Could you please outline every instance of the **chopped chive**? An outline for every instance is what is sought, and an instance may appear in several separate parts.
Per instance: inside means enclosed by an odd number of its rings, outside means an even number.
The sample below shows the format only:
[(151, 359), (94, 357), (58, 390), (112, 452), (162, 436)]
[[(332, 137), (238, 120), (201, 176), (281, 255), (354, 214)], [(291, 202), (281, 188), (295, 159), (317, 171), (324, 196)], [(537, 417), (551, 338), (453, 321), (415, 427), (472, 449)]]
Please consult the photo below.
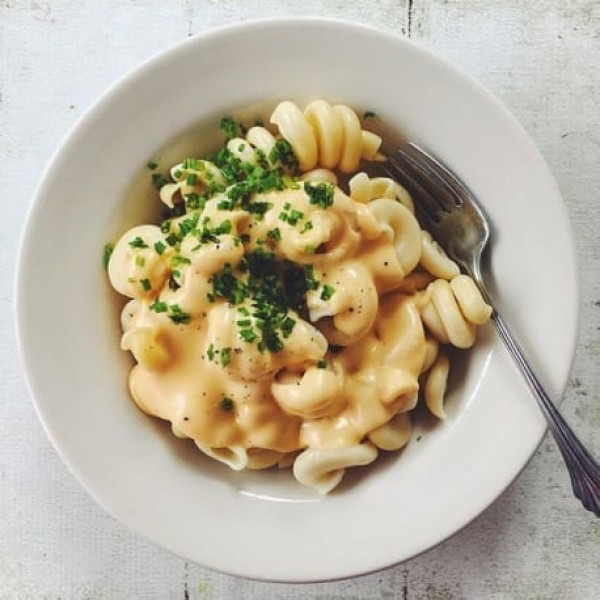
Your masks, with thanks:
[(168, 308), (168, 307), (167, 303), (162, 301), (156, 300), (154, 303), (149, 306), (150, 309), (157, 313), (162, 313), (167, 312)]
[(280, 229), (279, 228), (275, 228), (270, 230), (267, 232), (267, 237), (271, 240), (275, 242), (280, 242), (282, 238)]
[(239, 331), (239, 333), (240, 337), (245, 341), (249, 343), (253, 342), (259, 336), (251, 329), (243, 329)]
[(140, 282), (144, 291), (148, 291), (152, 288), (151, 283), (149, 280), (150, 279), (141, 279)]
[(334, 201), (334, 185), (325, 182), (321, 182), (313, 184), (309, 182), (305, 182), (304, 187), (305, 191), (309, 198), (310, 203), (320, 206), (321, 208), (326, 209), (333, 205)]
[(167, 247), (165, 244), (160, 241), (154, 244), (154, 248), (157, 253), (157, 254), (162, 255), (166, 249)]
[(145, 264), (145, 259), (143, 256), (137, 255), (135, 258), (135, 262), (136, 266), (141, 267), (143, 267)]
[(196, 193), (192, 192), (185, 196), (185, 204), (188, 210), (194, 210), (203, 210), (206, 202), (206, 198)]
[(215, 355), (214, 345), (211, 343), (207, 350), (207, 356), (211, 362), (212, 360), (213, 362)]
[(294, 172), (298, 167), (298, 161), (293, 151), (291, 144), (286, 140), (278, 140), (275, 144), (269, 155), (269, 159), (272, 163), (276, 163), (278, 161), (285, 167)]
[(320, 369), (325, 369), (327, 366), (327, 362), (324, 360), (319, 360), (317, 363), (317, 367)]
[(167, 243), (171, 246), (176, 246), (179, 241), (179, 239), (176, 234), (172, 233), (170, 233), (165, 239)]
[(191, 320), (191, 315), (185, 312), (176, 304), (171, 304), (169, 307), (169, 317), (171, 321), (177, 324), (188, 324)]
[(153, 161), (149, 161), (146, 163), (146, 167), (150, 170), (155, 170), (157, 167), (158, 166), (156, 162)]
[(103, 265), (105, 270), (107, 270), (110, 259), (111, 256), (114, 250), (114, 245), (110, 243), (106, 243), (104, 247), (103, 256)]
[(296, 322), (293, 318), (289, 317), (287, 317), (283, 322), (281, 325), (281, 330), (284, 338), (287, 338), (291, 334)]
[(129, 244), (132, 248), (136, 248), (141, 249), (148, 248), (148, 246), (145, 242), (140, 236), (136, 236), (134, 239), (129, 242)]
[(304, 214), (301, 211), (293, 209), (289, 214), (288, 219), (288, 223), (293, 226), (297, 224), (299, 220), (303, 218)]
[(232, 351), (231, 347), (226, 347), (221, 349), (220, 356), (220, 361), (222, 366), (225, 367), (229, 365), (231, 361), (231, 351)]
[(239, 127), (239, 124), (234, 121), (230, 116), (226, 116), (221, 119), (220, 123), (220, 127), (227, 139), (231, 139), (237, 136)]
[(219, 202), (218, 201), (217, 208), (219, 210), (224, 210), (222, 211), (232, 210), (234, 207), (234, 203), (229, 200), (223, 200)]
[(174, 269), (175, 268), (183, 264), (191, 264), (191, 260), (190, 259), (179, 254), (175, 254), (171, 259), (171, 265)]
[(187, 158), (183, 160), (182, 165), (184, 169), (190, 169), (198, 171), (202, 168), (202, 164), (200, 160), (193, 158)]
[(152, 176), (152, 180), (154, 187), (158, 190), (159, 190), (165, 185), (169, 182), (168, 178), (161, 174), (157, 173), (153, 173)]
[(335, 292), (335, 288), (327, 284), (325, 284), (322, 291), (320, 296), (321, 300), (327, 301), (328, 300), (332, 297)]

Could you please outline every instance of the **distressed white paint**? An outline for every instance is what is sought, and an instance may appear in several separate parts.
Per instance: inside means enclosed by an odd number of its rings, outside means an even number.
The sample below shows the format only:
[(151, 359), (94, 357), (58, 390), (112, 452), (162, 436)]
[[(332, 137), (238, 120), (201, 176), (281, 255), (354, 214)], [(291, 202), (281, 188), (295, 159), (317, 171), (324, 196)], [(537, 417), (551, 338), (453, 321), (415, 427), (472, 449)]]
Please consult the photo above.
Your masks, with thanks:
[(320, 14), (356, 20), (413, 37), (466, 68), (506, 102), (536, 141), (555, 175), (567, 203), (574, 228), (581, 267), (582, 320), (580, 342), (563, 410), (578, 431), (598, 452), (600, 445), (600, 245), (597, 232), (600, 228), (600, 123), (597, 106), (600, 99), (600, 5), (594, 0), (542, 0), (534, 2), (486, 0), (413, 0), (410, 7), (402, 0), (266, 0), (186, 1), (0, 0), (0, 179), (3, 183), (0, 264), (0, 598), (112, 598), (292, 599), (309, 598), (512, 599), (529, 598), (592, 599), (600, 595), (599, 525), (572, 500), (567, 477), (552, 441), (547, 439), (523, 474), (489, 510), (451, 540), (406, 564), (352, 581), (302, 586), (256, 583), (208, 572), (148, 544), (108, 517), (84, 492), (62, 464), (40, 426), (23, 383), (12, 326), (12, 281), (18, 237), (40, 171), (76, 117), (115, 79), (164, 46), (223, 23), (268, 16)]

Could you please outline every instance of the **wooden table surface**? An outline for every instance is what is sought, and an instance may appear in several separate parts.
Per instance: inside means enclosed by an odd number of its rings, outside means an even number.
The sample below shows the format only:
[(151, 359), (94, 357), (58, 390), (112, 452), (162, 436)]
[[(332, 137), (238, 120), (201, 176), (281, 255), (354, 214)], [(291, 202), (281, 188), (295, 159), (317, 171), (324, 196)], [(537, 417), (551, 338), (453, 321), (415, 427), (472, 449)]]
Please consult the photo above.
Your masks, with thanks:
[(600, 216), (600, 3), (595, 0), (455, 0), (262, 0), (248, 1), (0, 0), (0, 144), (3, 215), (0, 229), (0, 598), (90, 599), (350, 598), (455, 599), (519, 599), (523, 598), (590, 599), (600, 597), (600, 524), (572, 499), (567, 475), (552, 439), (546, 439), (526, 469), (493, 506), (457, 535), (431, 551), (395, 568), (352, 580), (302, 586), (251, 582), (213, 573), (177, 558), (135, 535), (102, 511), (65, 468), (42, 429), (27, 391), (17, 351), (13, 321), (13, 282), (19, 237), (34, 190), (45, 163), (75, 120), (109, 84), (152, 54), (182, 39), (222, 24), (269, 16), (320, 15), (355, 20), (416, 39), (475, 75), (506, 103), (534, 139), (554, 174), (566, 202), (575, 234), (580, 270), (581, 316), (577, 353), (563, 406), (565, 415), (598, 455), (600, 448)]

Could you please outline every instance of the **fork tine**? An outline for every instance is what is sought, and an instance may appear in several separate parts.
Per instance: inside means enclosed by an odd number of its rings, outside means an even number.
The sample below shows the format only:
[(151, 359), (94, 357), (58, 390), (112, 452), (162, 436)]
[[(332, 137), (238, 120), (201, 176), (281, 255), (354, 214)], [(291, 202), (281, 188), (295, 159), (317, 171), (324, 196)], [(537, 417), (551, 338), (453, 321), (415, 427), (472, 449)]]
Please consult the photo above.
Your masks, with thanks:
[(414, 169), (409, 169), (404, 161), (399, 161), (396, 156), (388, 156), (388, 159), (384, 166), (392, 177), (407, 188), (410, 194), (418, 200), (415, 204), (415, 210), (422, 216), (431, 222), (435, 222), (439, 220), (441, 207), (434, 196), (428, 190), (427, 182), (414, 174)]
[(398, 149), (395, 156), (405, 162), (414, 174), (419, 180), (422, 186), (427, 188), (430, 193), (435, 199), (443, 211), (449, 212), (458, 205), (462, 205), (462, 197), (456, 194), (454, 188), (450, 186), (440, 170), (440, 166), (438, 162), (429, 155), (416, 146), (411, 143), (409, 143)]
[(474, 196), (469, 192), (467, 187), (454, 173), (427, 151), (422, 148), (413, 142), (409, 142), (403, 150), (410, 159), (419, 165), (430, 174), (443, 189), (445, 193), (450, 194), (455, 204), (462, 205), (464, 202), (475, 201)]
[(411, 155), (421, 164), (429, 166), (429, 171), (436, 179), (455, 199), (455, 205), (464, 206), (471, 212), (477, 213), (478, 217), (487, 222), (486, 214), (484, 209), (477, 198), (463, 181), (452, 171), (427, 151), (423, 149), (413, 142), (410, 142), (406, 145), (409, 146)]

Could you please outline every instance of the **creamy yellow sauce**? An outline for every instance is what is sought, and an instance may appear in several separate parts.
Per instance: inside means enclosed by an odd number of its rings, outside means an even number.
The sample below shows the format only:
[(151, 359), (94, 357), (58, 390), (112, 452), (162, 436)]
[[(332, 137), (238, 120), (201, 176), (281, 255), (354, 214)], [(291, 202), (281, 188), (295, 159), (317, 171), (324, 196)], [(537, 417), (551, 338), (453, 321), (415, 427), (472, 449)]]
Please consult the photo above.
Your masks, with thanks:
[[(392, 243), (381, 232), (381, 228), (364, 216), (365, 208), (336, 188), (333, 206), (324, 210), (311, 205), (303, 188), (265, 194), (264, 200), (273, 205), (260, 223), (253, 220), (241, 211), (216, 211), (217, 200), (209, 202), (204, 213), (218, 222), (229, 219), (237, 225), (237, 234), (246, 233), (250, 239), (246, 248), (255, 249), (258, 241), (276, 226), (281, 230), (282, 242), (272, 249), (278, 257), (314, 264), (315, 279), (336, 289), (328, 308), (353, 335), (358, 330), (359, 340), (332, 353), (318, 328), (296, 316), (297, 324), (280, 353), (258, 352), (255, 345), (237, 338), (237, 309), (222, 299), (209, 302), (210, 276), (227, 264), (237, 264), (243, 255), (243, 247), (234, 243), (232, 235), (223, 235), (217, 244), (207, 244), (192, 253), (191, 244), (182, 243), (182, 255), (191, 258), (181, 287), (174, 292), (165, 286), (168, 252), (159, 257), (151, 248), (136, 251), (128, 248), (128, 256), (146, 255), (144, 273), (136, 273), (135, 259), (120, 265), (130, 279), (124, 291), (137, 299), (125, 308), (126, 331), (152, 329), (168, 357), (159, 369), (137, 364), (130, 374), (130, 388), (137, 405), (148, 414), (170, 421), (178, 433), (212, 447), (240, 446), (265, 448), (285, 452), (307, 447), (324, 448), (352, 445), (359, 442), (370, 431), (382, 425), (401, 409), (412, 408), (425, 353), (425, 336), (414, 298), (400, 294), (388, 295), (380, 303), (379, 295), (398, 286), (403, 278)], [(330, 374), (337, 382), (320, 418), (302, 418), (281, 408), (271, 390), (283, 370), (302, 372), (311, 367)], [(174, 324), (165, 313), (156, 313), (148, 308), (156, 298), (176, 303), (193, 317), (189, 324)], [(205, 355), (210, 345), (216, 348), (232, 347), (231, 361), (225, 368)], [(277, 218), (288, 203), (305, 215), (294, 227)], [(145, 240), (154, 241), (158, 229), (145, 229), (125, 235), (130, 242), (139, 233)], [(145, 293), (137, 281), (148, 274), (155, 283), (150, 293)], [(234, 408), (228, 411), (220, 408), (224, 396), (233, 400)], [(318, 255), (304, 253), (307, 245), (323, 246)], [(375, 317), (364, 332), (363, 314), (370, 313)], [(326, 370), (313, 366), (320, 358), (328, 361)], [(313, 222), (313, 228), (301, 235), (303, 222)], [(360, 289), (372, 288), (372, 297), (364, 297)]]
[[(426, 377), (425, 400), (430, 410), (441, 418), (449, 363), (439, 344), (469, 347), (474, 343), (476, 327), (488, 320), (491, 312), (471, 278), (464, 276), (416, 221), (411, 197), (397, 182), (360, 173), (348, 182), (350, 196), (339, 187), (333, 169), (349, 174), (355, 172), (361, 159), (377, 160), (380, 137), (362, 130), (360, 120), (350, 108), (314, 101), (302, 112), (294, 103), (282, 102), (271, 116), (304, 170), (325, 167), (304, 174), (303, 180), (288, 178), (272, 191), (252, 193), (251, 201), (265, 207), (258, 215), (241, 202), (230, 202), (232, 187), (226, 187), (223, 172), (212, 163), (193, 159), (186, 167), (182, 162), (171, 169), (172, 182), (161, 187), (160, 199), (171, 208), (191, 194), (201, 194), (213, 184), (222, 187), (199, 209), (188, 208), (183, 216), (171, 219), (167, 226), (141, 225), (129, 229), (116, 244), (107, 267), (111, 285), (130, 300), (123, 310), (121, 348), (132, 352), (137, 363), (130, 373), (129, 385), (134, 402), (147, 414), (169, 421), (176, 436), (193, 439), (201, 450), (235, 468), (263, 468), (277, 464), (294, 467), (295, 478), (325, 494), (338, 484), (346, 467), (371, 463), (379, 450), (400, 449), (411, 435), (408, 414), (416, 405), (420, 382)], [(279, 347), (264, 346), (264, 321), (255, 292), (235, 298), (218, 291), (216, 282), (228, 277), (249, 286), (248, 260), (266, 251), (278, 265), (294, 265), (294, 276), (308, 278), (301, 306), (278, 308)], [(252, 127), (244, 138), (230, 139), (226, 148), (247, 165), (286, 172), (272, 155), (277, 139), (264, 127)]]

